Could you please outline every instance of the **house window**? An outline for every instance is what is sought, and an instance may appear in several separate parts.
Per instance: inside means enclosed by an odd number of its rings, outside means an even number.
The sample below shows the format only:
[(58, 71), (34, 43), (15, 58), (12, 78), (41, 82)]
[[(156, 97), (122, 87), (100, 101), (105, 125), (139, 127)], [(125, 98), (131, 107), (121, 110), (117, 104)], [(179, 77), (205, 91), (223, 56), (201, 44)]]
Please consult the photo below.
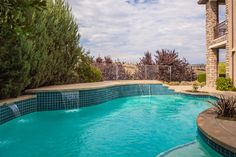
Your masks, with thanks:
[(219, 23), (220, 23), (226, 20), (226, 5), (219, 5), (219, 13), (218, 11), (219, 16), (218, 14), (219, 19)]

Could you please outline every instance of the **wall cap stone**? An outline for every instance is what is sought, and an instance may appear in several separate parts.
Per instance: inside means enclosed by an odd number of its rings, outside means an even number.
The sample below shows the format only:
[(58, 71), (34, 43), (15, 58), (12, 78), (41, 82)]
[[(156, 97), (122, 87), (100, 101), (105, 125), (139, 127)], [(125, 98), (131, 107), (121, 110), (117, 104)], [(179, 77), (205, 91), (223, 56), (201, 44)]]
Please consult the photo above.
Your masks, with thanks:
[(7, 105), (19, 102), (20, 101), (28, 100), (29, 99), (36, 98), (36, 95), (23, 95), (25, 96), (20, 96), (16, 98), (14, 98), (4, 99), (0, 100), (0, 106)]

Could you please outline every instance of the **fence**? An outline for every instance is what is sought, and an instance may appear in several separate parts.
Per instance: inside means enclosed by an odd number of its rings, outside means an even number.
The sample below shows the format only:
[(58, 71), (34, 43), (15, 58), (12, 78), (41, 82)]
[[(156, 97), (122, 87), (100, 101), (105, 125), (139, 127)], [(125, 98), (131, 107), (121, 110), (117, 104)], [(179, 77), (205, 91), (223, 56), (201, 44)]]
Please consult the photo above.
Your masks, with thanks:
[(227, 21), (224, 21), (218, 24), (214, 27), (214, 35), (215, 39), (216, 39), (225, 35), (226, 35), (227, 29)]
[(162, 65), (136, 65), (117, 63), (108, 64), (102, 63), (95, 63), (94, 65), (101, 70), (103, 78), (103, 80), (158, 80), (170, 82), (173, 81), (193, 81), (197, 78), (191, 66), (187, 66), (183, 68), (179, 67)]

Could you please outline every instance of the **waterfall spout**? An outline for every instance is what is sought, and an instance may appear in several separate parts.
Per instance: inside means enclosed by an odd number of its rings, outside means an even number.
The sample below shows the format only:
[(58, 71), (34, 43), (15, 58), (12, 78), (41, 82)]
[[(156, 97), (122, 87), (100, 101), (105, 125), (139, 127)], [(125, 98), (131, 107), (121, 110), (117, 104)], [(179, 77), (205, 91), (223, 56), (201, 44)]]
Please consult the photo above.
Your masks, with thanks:
[(12, 111), (15, 117), (17, 117), (21, 116), (21, 114), (17, 105), (15, 104), (11, 104), (13, 105), (9, 105), (9, 107)]

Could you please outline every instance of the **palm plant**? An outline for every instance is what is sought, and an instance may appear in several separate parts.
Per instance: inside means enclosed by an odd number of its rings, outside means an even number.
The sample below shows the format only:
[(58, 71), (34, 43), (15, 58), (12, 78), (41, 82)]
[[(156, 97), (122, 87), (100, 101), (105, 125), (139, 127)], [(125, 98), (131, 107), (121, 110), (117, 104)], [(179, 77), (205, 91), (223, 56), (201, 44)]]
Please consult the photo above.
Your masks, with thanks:
[(236, 98), (235, 96), (227, 97), (224, 96), (222, 94), (216, 102), (209, 101), (209, 103), (210, 103), (214, 106), (216, 110), (215, 110), (218, 116), (219, 117), (232, 118), (236, 118)]

